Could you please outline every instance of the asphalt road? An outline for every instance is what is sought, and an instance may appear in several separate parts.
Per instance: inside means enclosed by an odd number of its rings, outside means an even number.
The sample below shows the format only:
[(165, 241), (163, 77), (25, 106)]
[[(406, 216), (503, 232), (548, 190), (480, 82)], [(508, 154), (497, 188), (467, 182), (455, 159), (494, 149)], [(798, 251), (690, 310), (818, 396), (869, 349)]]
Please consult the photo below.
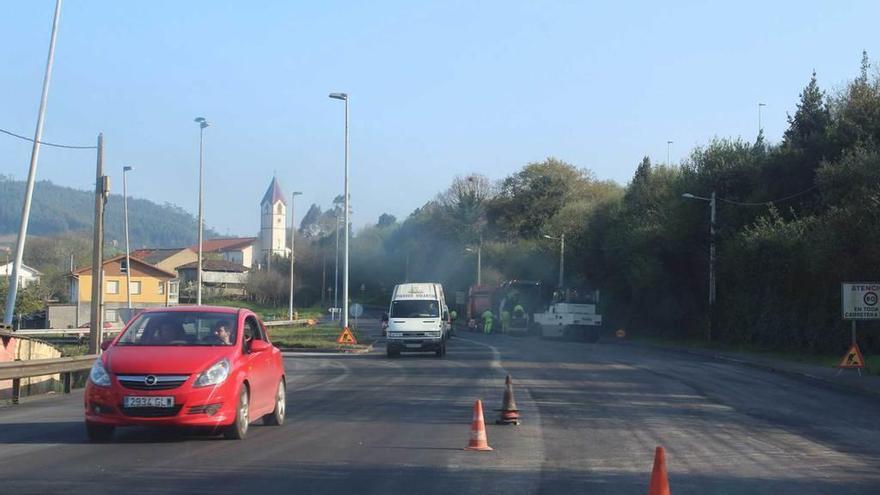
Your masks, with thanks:
[[(217, 493), (487, 494), (549, 493), (646, 494), (655, 445), (665, 446), (673, 494), (880, 494), (880, 429), (877, 425), (878, 400), (832, 390), (741, 365), (624, 345), (551, 342), (522, 338), (461, 334), (450, 342), (447, 358), (419, 355), (388, 360), (380, 343), (371, 354), (356, 356), (291, 356), (285, 359), (288, 372), (288, 422), (282, 428), (254, 426), (244, 442), (144, 428), (118, 430), (114, 444), (88, 444), (81, 424), (81, 393), (33, 400), (19, 406), (0, 409), (0, 494)], [(505, 373), (514, 377), (516, 399), (525, 421), (521, 427), (491, 425), (501, 401)], [(484, 400), (491, 453), (465, 452), (474, 399)]]

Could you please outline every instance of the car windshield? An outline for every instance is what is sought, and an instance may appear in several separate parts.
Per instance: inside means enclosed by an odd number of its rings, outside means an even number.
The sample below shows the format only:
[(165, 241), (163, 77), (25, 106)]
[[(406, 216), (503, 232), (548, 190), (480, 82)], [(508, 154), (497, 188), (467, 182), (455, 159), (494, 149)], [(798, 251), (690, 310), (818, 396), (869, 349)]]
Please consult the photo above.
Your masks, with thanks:
[(224, 346), (233, 345), (237, 332), (236, 315), (228, 313), (206, 312), (189, 312), (168, 311), (164, 312), (148, 312), (140, 314), (128, 327), (118, 341), (116, 345), (153, 346)]
[(390, 317), (395, 318), (414, 318), (439, 317), (439, 306), (436, 300), (398, 300), (392, 302)]

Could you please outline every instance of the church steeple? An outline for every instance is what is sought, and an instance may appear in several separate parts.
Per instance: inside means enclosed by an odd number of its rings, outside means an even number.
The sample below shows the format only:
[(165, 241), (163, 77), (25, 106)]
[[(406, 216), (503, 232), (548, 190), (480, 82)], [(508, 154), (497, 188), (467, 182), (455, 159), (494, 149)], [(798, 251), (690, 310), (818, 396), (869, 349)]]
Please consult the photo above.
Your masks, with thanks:
[(263, 260), (269, 261), (270, 256), (289, 256), (286, 237), (286, 216), (287, 202), (277, 177), (273, 177), (260, 205), (261, 209), (260, 252)]

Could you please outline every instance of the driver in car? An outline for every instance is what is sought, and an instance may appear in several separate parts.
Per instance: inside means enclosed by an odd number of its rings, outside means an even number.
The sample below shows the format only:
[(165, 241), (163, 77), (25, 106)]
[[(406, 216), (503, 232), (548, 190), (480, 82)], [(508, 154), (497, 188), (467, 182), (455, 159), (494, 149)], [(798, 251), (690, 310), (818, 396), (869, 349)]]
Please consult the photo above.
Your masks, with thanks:
[(213, 333), (213, 340), (215, 344), (224, 345), (231, 345), (231, 334), (230, 329), (231, 325), (229, 321), (224, 320), (216, 323)]

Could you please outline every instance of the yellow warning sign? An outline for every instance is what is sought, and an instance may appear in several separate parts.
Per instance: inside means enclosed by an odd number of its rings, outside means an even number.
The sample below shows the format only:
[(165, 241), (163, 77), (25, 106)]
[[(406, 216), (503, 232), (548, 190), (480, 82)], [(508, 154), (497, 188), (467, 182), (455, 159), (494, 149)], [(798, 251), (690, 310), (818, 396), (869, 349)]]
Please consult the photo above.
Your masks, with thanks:
[(337, 339), (336, 342), (340, 344), (358, 344), (354, 336), (348, 327), (346, 327)]
[(865, 362), (864, 358), (857, 345), (858, 344), (853, 344), (838, 366), (840, 368), (865, 368)]

